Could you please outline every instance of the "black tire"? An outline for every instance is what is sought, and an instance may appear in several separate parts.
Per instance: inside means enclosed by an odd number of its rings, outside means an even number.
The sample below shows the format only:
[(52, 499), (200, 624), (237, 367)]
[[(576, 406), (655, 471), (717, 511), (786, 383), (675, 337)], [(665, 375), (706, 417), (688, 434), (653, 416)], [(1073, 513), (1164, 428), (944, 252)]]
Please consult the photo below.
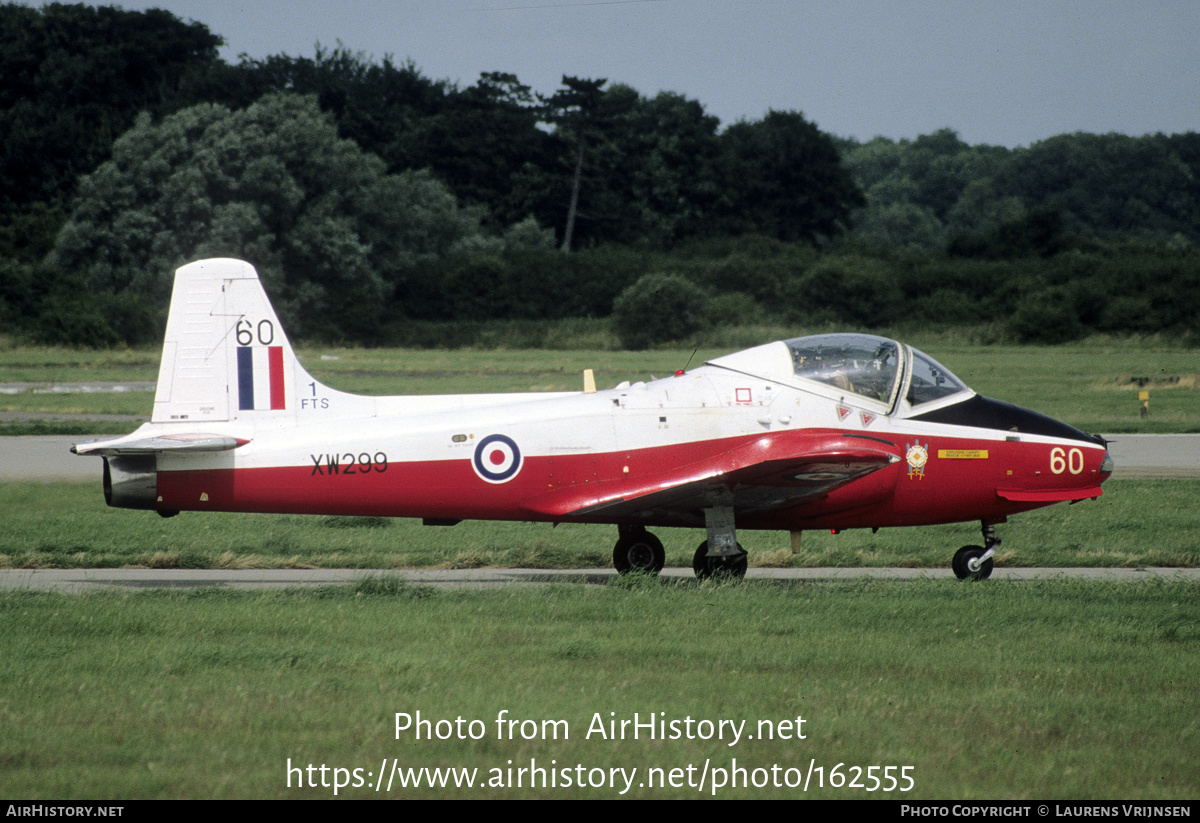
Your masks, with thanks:
[(961, 580), (983, 580), (989, 578), (993, 569), (993, 560), (990, 558), (983, 562), (977, 571), (972, 571), (969, 565), (970, 561), (975, 560), (983, 556), (987, 551), (981, 546), (964, 546), (957, 551), (952, 561), (952, 568), (957, 578)]
[(739, 554), (728, 557), (707, 557), (708, 540), (700, 544), (693, 558), (693, 569), (697, 578), (701, 580), (714, 578), (740, 579), (745, 577), (748, 565), (748, 555), (738, 543)]
[(613, 553), (613, 566), (621, 575), (635, 572), (659, 574), (665, 565), (665, 551), (661, 541), (647, 531), (634, 536), (623, 537), (617, 541)]

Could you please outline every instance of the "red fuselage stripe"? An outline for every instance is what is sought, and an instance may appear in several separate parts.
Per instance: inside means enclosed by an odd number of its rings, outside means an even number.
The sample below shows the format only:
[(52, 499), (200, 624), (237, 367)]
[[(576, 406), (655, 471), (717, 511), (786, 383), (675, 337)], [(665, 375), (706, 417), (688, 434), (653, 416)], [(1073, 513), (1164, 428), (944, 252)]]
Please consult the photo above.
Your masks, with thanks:
[[(158, 472), (159, 509), (394, 516), (425, 518), (657, 523), (663, 525), (690, 525), (699, 513), (677, 510), (620, 517), (535, 511), (529, 503), (552, 492), (559, 498), (577, 493), (581, 507), (601, 497), (610, 498), (633, 484), (645, 489), (645, 480), (726, 451), (753, 436), (602, 454), (576, 454), (526, 457), (519, 471), (508, 482), (486, 482), (473, 470), (471, 458), (404, 462), (377, 454), (311, 455), (308, 465)], [(1095, 489), (1108, 475), (1100, 473), (1103, 449), (1082, 447), (1078, 459), (1061, 460), (1050, 444), (921, 437), (927, 458), (918, 472), (903, 459), (820, 497), (788, 508), (739, 515), (740, 528), (782, 528), (869, 527), (945, 523), (998, 518), (1046, 505), (1053, 500), (1005, 500), (996, 490), (1019, 488), (1035, 491)], [(915, 439), (898, 436), (895, 448), (903, 455)], [(766, 455), (772, 459), (787, 458), (786, 452)]]

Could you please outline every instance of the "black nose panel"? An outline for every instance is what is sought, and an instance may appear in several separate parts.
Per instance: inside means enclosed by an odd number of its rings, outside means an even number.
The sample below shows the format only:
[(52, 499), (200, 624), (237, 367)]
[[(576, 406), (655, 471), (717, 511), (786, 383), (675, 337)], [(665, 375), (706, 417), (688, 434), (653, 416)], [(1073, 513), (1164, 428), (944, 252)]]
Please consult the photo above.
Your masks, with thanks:
[(1101, 446), (1106, 445), (1102, 437), (1087, 434), (1051, 417), (1017, 406), (977, 395), (965, 401), (916, 416), (911, 419), (951, 425), (965, 426), (1040, 435), (1077, 440)]

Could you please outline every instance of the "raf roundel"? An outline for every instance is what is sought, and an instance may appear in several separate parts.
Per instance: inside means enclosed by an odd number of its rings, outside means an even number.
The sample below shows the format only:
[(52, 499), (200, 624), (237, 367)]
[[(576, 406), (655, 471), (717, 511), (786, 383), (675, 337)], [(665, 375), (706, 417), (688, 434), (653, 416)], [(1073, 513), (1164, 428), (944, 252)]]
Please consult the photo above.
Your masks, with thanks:
[(476, 473), (484, 480), (491, 483), (504, 483), (516, 476), (522, 466), (522, 458), (519, 448), (513, 439), (504, 435), (494, 434), (482, 439), (476, 446), (472, 462)]

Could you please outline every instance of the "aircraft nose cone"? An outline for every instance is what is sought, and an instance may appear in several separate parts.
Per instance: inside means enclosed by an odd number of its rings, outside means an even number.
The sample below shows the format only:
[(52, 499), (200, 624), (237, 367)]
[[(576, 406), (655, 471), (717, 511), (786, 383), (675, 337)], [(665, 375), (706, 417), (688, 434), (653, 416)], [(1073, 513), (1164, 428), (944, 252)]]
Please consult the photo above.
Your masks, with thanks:
[(1105, 456), (1099, 470), (1100, 474), (1103, 475), (1103, 479), (1105, 479), (1113, 473), (1115, 466), (1115, 462), (1110, 454), (1106, 449)]

